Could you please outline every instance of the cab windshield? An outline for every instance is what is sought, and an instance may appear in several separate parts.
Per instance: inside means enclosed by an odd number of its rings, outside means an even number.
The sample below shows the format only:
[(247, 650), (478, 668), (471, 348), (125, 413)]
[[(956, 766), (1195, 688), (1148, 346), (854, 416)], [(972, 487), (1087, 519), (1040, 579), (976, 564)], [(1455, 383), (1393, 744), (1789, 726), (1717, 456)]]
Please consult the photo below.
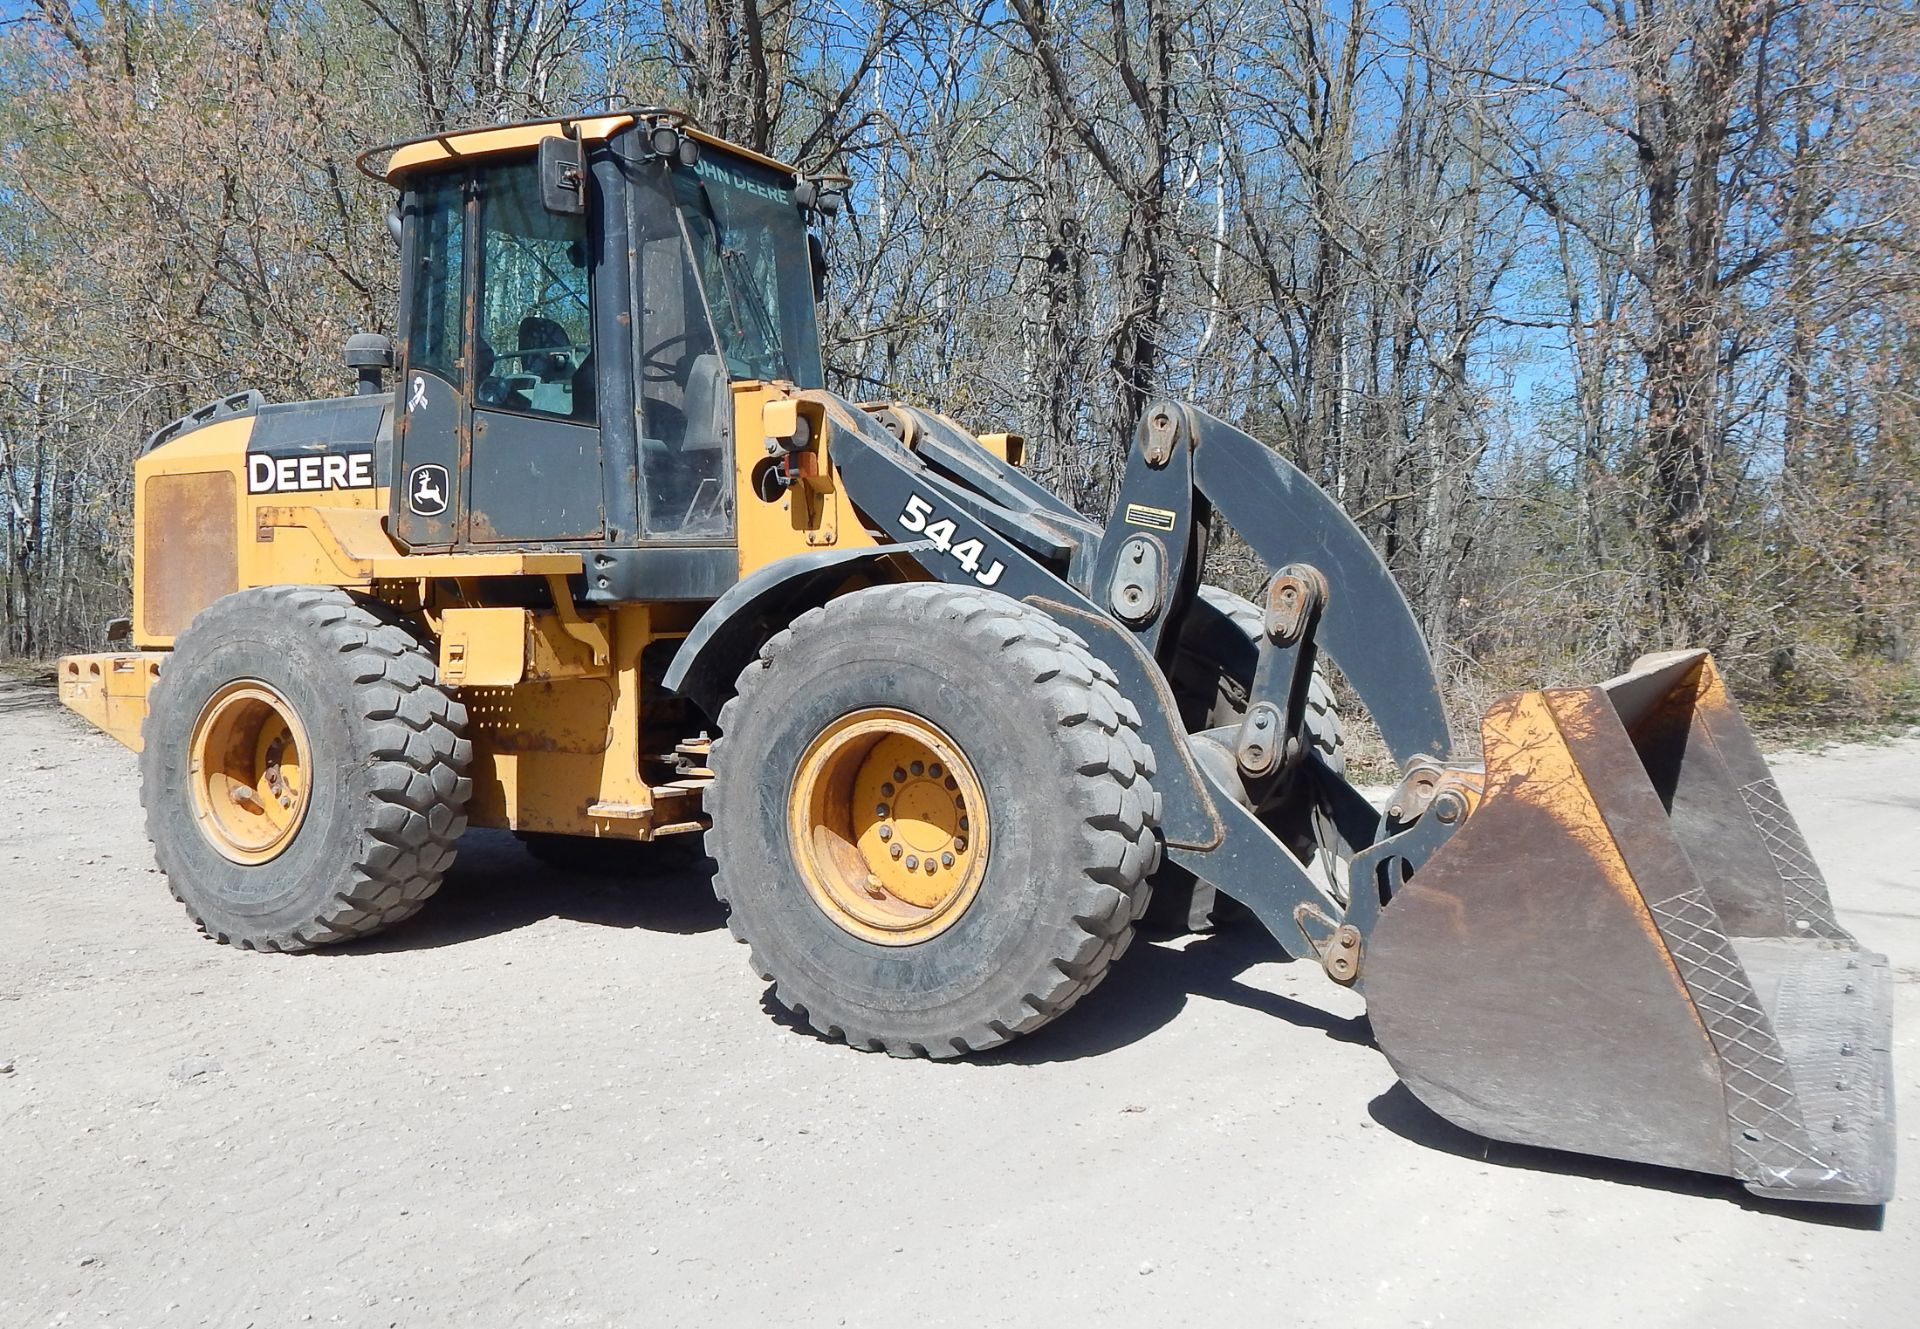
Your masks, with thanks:
[(823, 387), (810, 258), (804, 221), (793, 199), (792, 181), (781, 173), (746, 160), (726, 159), (707, 151), (693, 167), (674, 166), (674, 192), (691, 240), (695, 262), (730, 376), (737, 379), (788, 380), (804, 388)]

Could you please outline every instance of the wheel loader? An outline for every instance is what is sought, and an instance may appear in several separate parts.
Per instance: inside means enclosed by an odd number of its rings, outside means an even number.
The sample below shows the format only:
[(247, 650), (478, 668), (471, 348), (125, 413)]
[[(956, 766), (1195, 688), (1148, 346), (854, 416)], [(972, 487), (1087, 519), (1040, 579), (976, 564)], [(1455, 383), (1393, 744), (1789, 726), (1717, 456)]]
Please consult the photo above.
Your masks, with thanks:
[[(1478, 761), (1458, 755), (1425, 644), (1389, 569), (1338, 505), (1269, 447), (1197, 407), (1165, 400), (1145, 411), (1105, 524), (1089, 521), (1021, 471), (1023, 443), (903, 402), (856, 403), (825, 388), (818, 332), (825, 226), (848, 187), (723, 141), (672, 110), (639, 109), (432, 136), (371, 151), (360, 164), (398, 191), (399, 336), (352, 338), (353, 396), (288, 404), (237, 391), (158, 431), (135, 463), (133, 608), (123, 648), (60, 662), (62, 700), (140, 754), (142, 801), (159, 868), (195, 923), (223, 944), (289, 952), (354, 940), (408, 918), (438, 889), (469, 825), (509, 829), (542, 850), (703, 834), (733, 931), (779, 1003), (823, 1034), (862, 1049), (943, 1059), (995, 1046), (1059, 1018), (1108, 974), (1157, 889), (1178, 915), (1237, 901), (1294, 957), (1363, 994), (1377, 1043), (1413, 1094), (1440, 1115), (1485, 1137), (1730, 1176), (1763, 1196), (1884, 1203), (1893, 1187), (1888, 966), (1837, 923), (1823, 878), (1710, 657), (1697, 650), (1651, 656), (1609, 682), (1511, 696), (1485, 717)], [(1348, 782), (1320, 667), (1334, 663), (1399, 765), (1400, 782), (1378, 807)], [(1215, 522), (1236, 530), (1269, 572), (1257, 604), (1199, 583)]]

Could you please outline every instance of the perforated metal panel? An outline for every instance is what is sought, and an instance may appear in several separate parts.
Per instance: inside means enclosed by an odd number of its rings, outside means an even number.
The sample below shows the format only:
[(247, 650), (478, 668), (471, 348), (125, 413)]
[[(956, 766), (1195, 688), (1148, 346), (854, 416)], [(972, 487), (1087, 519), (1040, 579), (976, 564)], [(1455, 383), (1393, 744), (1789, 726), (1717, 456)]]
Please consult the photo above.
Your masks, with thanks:
[(142, 621), (138, 626), (141, 639), (176, 637), (201, 609), (238, 588), (235, 477), (229, 471), (155, 476), (146, 481), (143, 497), (143, 523), (140, 559)]

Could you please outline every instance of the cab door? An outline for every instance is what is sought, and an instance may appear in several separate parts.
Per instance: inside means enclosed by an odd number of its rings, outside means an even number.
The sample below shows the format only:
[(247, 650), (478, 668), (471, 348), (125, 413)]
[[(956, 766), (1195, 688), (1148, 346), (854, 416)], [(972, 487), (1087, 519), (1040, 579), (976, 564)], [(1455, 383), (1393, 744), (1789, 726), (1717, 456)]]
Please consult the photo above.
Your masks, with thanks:
[(401, 315), (405, 332), (399, 384), (389, 529), (408, 548), (451, 548), (461, 533), (463, 467), (460, 444), (468, 428), (467, 281), (470, 190), (464, 173), (424, 178), (407, 191)]
[(588, 216), (549, 212), (542, 202), (536, 161), (529, 159), (487, 167), (478, 177), (478, 264), (474, 340), (475, 381), (468, 477), (467, 539), (477, 544), (599, 539), (604, 533), (600, 438), (593, 347)]

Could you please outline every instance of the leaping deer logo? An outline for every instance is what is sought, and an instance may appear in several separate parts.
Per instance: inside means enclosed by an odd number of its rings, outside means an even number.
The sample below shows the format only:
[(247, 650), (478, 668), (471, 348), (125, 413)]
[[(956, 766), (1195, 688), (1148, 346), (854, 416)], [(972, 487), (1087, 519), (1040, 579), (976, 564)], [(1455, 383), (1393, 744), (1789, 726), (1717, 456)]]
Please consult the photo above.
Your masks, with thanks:
[(409, 501), (410, 508), (417, 515), (434, 516), (444, 512), (447, 506), (446, 492), (447, 472), (443, 466), (429, 464), (416, 467), (412, 473)]

